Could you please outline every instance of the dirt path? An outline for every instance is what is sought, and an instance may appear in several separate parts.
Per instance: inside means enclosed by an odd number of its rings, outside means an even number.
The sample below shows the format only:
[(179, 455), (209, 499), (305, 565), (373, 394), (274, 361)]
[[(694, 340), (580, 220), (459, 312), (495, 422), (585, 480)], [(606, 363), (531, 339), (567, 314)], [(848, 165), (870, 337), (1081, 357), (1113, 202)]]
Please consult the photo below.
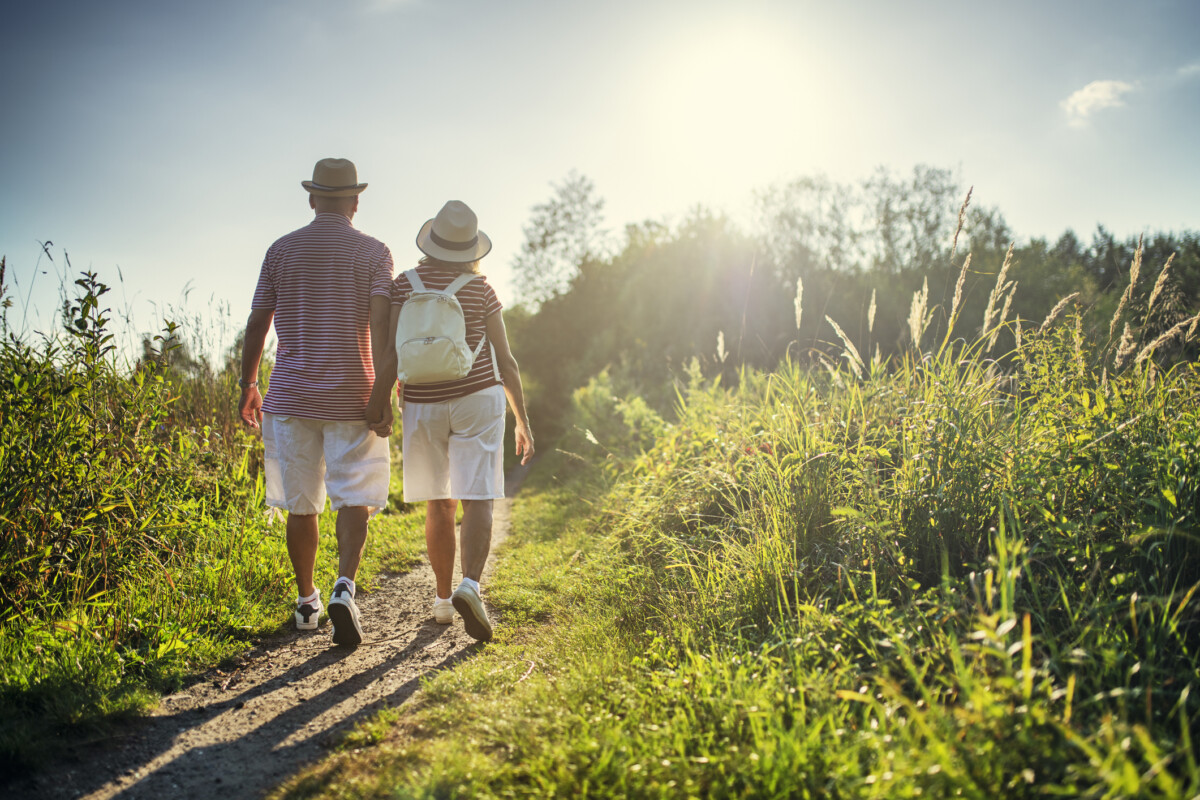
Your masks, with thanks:
[[(400, 706), (418, 689), (421, 679), (470, 655), (480, 646), (464, 632), (461, 617), (449, 626), (434, 623), (430, 611), (435, 577), (426, 562), (408, 574), (380, 576), (372, 593), (360, 591), (357, 600), (363, 620), (364, 643), (353, 650), (333, 646), (328, 619), (314, 632), (302, 634), (292, 631), (271, 637), (246, 654), (232, 673), (215, 671), (187, 689), (164, 699), (151, 713), (113, 741), (78, 752), (76, 759), (12, 787), (21, 796), (56, 798), (195, 798), (199, 800), (259, 797), (296, 772), (322, 758), (343, 733), (382, 708)], [(495, 550), (509, 532), (510, 498), (495, 504), (492, 553), (483, 576), (492, 572)], [(510, 488), (519, 481), (509, 476)]]

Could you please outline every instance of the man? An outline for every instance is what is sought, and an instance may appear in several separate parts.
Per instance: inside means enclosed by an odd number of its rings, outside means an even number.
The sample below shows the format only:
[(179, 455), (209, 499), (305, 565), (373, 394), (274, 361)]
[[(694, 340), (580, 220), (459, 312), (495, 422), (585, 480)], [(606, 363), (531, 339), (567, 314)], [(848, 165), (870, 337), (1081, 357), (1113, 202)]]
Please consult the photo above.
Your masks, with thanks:
[[(369, 424), (365, 416), (376, 369), (386, 355), (393, 261), (386, 245), (356, 230), (351, 223), (366, 183), (358, 183), (355, 165), (346, 159), (318, 160), (311, 181), (301, 181), (315, 215), (310, 224), (282, 237), (269, 248), (263, 263), (244, 337), (239, 412), (246, 425), (263, 431), (267, 504), (287, 511), (286, 539), (298, 592), (295, 617), (298, 630), (315, 630), (323, 606), (313, 578), (318, 547), (318, 518), (328, 495), (335, 513), (340, 568), (328, 607), (335, 644), (353, 646), (362, 642), (362, 630), (355, 601), (355, 578), (365, 546), (368, 517), (387, 503), (390, 474), (388, 442), (392, 421), (391, 405), (377, 411)], [(265, 401), (258, 391), (257, 378), (264, 343), (273, 322), (279, 343)]]

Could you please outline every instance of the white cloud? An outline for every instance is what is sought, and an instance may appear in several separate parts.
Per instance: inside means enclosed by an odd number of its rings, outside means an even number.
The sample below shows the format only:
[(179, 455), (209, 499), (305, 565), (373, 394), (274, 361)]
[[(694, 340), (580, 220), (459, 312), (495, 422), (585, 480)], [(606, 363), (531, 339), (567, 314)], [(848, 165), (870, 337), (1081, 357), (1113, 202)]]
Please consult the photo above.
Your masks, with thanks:
[(1178, 76), (1182, 78), (1191, 78), (1200, 76), (1200, 60), (1180, 67), (1177, 71)]
[(1127, 82), (1111, 80), (1098, 80), (1090, 83), (1059, 103), (1067, 113), (1069, 124), (1076, 127), (1084, 126), (1091, 115), (1103, 109), (1124, 106), (1123, 95), (1136, 90), (1136, 85)]

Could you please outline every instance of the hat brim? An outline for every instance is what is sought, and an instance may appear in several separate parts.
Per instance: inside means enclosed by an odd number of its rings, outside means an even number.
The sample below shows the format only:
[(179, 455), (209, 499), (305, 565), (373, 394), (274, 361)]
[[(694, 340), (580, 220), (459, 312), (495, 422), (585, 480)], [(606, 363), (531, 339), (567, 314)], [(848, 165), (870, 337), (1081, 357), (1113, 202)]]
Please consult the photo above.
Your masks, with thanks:
[(477, 231), (477, 240), (474, 246), (466, 249), (453, 249), (441, 246), (432, 241), (431, 230), (435, 219), (430, 219), (421, 228), (416, 238), (417, 247), (427, 255), (442, 261), (453, 263), (468, 263), (481, 259), (490, 252), (492, 245), (490, 238), (482, 231)]
[(316, 195), (333, 197), (352, 196), (360, 193), (367, 188), (368, 184), (364, 183), (346, 187), (325, 187), (315, 183), (309, 179), (302, 181), (302, 187), (311, 194)]

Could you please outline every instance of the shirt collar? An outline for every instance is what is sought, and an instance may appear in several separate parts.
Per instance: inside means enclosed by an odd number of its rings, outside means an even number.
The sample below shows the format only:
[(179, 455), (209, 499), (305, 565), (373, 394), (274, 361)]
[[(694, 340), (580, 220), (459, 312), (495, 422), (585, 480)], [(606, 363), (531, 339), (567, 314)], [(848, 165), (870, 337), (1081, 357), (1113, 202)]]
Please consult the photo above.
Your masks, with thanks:
[(341, 214), (334, 212), (324, 212), (315, 214), (314, 223), (340, 225), (348, 227), (352, 227), (351, 220)]

